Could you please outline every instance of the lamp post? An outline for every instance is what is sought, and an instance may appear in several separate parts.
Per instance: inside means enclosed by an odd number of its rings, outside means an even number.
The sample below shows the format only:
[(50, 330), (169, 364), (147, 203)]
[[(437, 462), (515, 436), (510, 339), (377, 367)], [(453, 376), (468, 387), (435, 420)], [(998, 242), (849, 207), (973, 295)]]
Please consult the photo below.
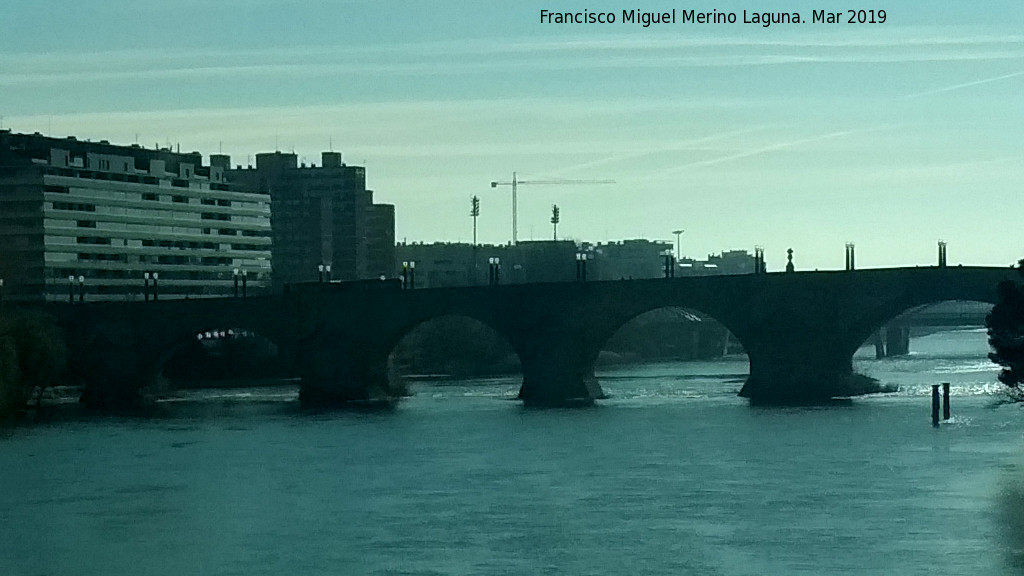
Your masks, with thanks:
[(409, 289), (415, 289), (415, 271), (416, 261), (409, 261)]
[(247, 271), (243, 269), (241, 273), (242, 281), (242, 298), (247, 298)]
[(332, 276), (331, 272), (332, 268), (331, 269), (331, 264), (325, 264), (325, 269), (327, 281), (329, 284), (332, 280)]
[(472, 284), (476, 285), (478, 281), (478, 256), (477, 227), (477, 222), (480, 212), (480, 202), (478, 197), (474, 195), (471, 201), (471, 216), (473, 219), (473, 240), (472, 255), (473, 261), (472, 280)]
[(68, 275), (68, 287), (69, 303), (72, 304), (74, 303), (74, 282), (75, 278), (74, 275)]
[(153, 292), (153, 300), (156, 301), (158, 300), (158, 273), (153, 271), (152, 275), (153, 285), (152, 284)]
[(148, 302), (150, 295), (150, 287), (149, 283), (150, 279), (150, 272), (144, 272), (144, 301)]
[(233, 295), (236, 299), (239, 294), (239, 276), (240, 270), (237, 268), (233, 268)]
[(408, 289), (409, 279), (409, 261), (402, 261), (402, 271), (401, 276), (403, 289)]
[(676, 237), (676, 260), (679, 260), (681, 258), (680, 245), (680, 237), (686, 230), (680, 229), (672, 232)]
[(0, 277), (0, 312), (1, 314), (3, 310), (4, 300), (4, 279)]
[(494, 286), (499, 284), (500, 280), (500, 258), (496, 257), (491, 257), (488, 259), (489, 265), (489, 285)]
[(588, 254), (579, 252), (576, 255), (576, 280), (582, 282), (586, 282), (587, 276), (587, 266)]
[(78, 279), (79, 293), (79, 303), (84, 303), (84, 279), (85, 281), (84, 275), (79, 275)]
[(759, 245), (755, 245), (754, 250), (754, 274), (761, 275), (766, 273), (766, 266), (764, 258), (764, 248)]
[(323, 283), (324, 279), (324, 275), (325, 267), (322, 263), (318, 265), (318, 281), (319, 283)]

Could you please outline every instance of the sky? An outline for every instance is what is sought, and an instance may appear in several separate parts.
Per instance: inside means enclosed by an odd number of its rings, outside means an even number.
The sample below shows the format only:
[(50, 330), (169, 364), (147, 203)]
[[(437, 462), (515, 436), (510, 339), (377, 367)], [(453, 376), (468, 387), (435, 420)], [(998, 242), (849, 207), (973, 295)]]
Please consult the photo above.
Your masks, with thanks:
[[(858, 267), (932, 265), (938, 240), (947, 241), (950, 264), (1007, 266), (1024, 256), (1021, 225), (1024, 179), (1024, 2), (883, 2), (856, 8), (886, 10), (884, 24), (854, 24), (742, 24), (743, 12), (795, 12), (810, 20), (812, 10), (844, 8), (796, 0), (784, 3), (576, 1), (231, 0), (203, 1), (52, 0), (0, 4), (0, 111), (3, 128), (127, 144), (180, 145), (182, 151), (231, 154), (234, 164), (252, 163), (256, 153), (283, 150), (318, 164), (322, 150), (341, 150), (347, 163), (365, 166), (376, 201), (396, 204), (396, 237), (401, 241), (471, 241), (470, 197), (481, 197), (480, 242), (505, 243), (511, 239), (510, 190), (488, 184), (498, 180), (614, 180), (614, 184), (543, 184), (519, 186), (519, 240), (551, 239), (550, 206), (561, 207), (560, 237), (596, 242), (642, 237), (674, 242), (673, 230), (682, 229), (681, 253), (693, 257), (763, 245), (769, 270), (783, 269), (788, 247), (799, 270), (843, 268), (846, 242), (856, 243)], [(540, 11), (614, 11), (616, 24), (542, 24)], [(662, 11), (676, 8), (677, 23), (647, 26), (620, 23), (622, 10)], [(682, 24), (682, 10), (736, 12), (737, 24)]]

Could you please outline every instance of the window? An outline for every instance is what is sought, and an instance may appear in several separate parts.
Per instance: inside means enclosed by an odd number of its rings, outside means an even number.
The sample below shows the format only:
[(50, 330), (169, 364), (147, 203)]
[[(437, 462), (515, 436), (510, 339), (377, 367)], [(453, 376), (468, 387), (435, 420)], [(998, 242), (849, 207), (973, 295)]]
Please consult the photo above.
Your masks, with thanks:
[(45, 192), (56, 193), (61, 193), (65, 194), (69, 193), (69, 188), (64, 186), (46, 185), (45, 184), (44, 189)]
[(78, 253), (78, 260), (83, 261), (87, 261), (91, 260), (96, 261), (102, 261), (125, 262), (127, 261), (127, 256), (118, 254), (100, 254)]
[(54, 210), (80, 211), (91, 212), (95, 212), (96, 207), (92, 204), (75, 203), (65, 202), (53, 202), (52, 206)]
[(202, 199), (201, 202), (202, 205), (207, 205), (211, 206), (216, 205), (216, 201), (213, 199)]
[(173, 202), (176, 203), (188, 203), (188, 199), (186, 196), (176, 195), (174, 196), (173, 197)]
[(96, 228), (96, 221), (80, 220), (77, 223), (77, 227), (82, 228)]
[(143, 193), (142, 195), (142, 199), (148, 201), (157, 201), (159, 200), (159, 196), (157, 194), (153, 193)]
[(226, 207), (230, 207), (231, 205), (231, 201), (229, 200), (217, 200), (217, 205), (219, 206)]

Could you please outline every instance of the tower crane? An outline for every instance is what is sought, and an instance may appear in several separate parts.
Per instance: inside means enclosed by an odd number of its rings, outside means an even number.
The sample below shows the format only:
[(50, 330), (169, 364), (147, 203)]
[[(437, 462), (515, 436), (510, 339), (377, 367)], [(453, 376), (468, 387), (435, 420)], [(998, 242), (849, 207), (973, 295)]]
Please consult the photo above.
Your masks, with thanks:
[(512, 242), (515, 246), (518, 242), (517, 211), (517, 189), (518, 185), (566, 185), (589, 184), (614, 184), (615, 180), (585, 180), (563, 179), (527, 180), (518, 180), (516, 172), (513, 172), (511, 181), (491, 181), (491, 189), (501, 186), (511, 186), (512, 196)]

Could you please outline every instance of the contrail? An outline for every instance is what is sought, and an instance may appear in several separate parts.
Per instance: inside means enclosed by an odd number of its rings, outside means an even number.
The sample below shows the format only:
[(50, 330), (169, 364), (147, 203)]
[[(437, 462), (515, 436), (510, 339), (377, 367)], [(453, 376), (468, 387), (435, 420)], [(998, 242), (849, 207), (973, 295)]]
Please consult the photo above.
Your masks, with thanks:
[(778, 143), (751, 150), (703, 160), (695, 161), (656, 172), (650, 173), (636, 180), (644, 180), (663, 176), (682, 171), (686, 169), (714, 165), (735, 160), (747, 158), (801, 145), (826, 140), (837, 138), (853, 134), (867, 133), (891, 129), (895, 126), (882, 126), (873, 128), (837, 131), (812, 137)]
[(768, 126), (760, 126), (749, 128), (711, 135), (684, 141), (671, 146), (660, 147), (614, 155), (585, 162), (560, 168), (551, 172), (545, 172), (545, 175), (554, 176), (563, 173), (619, 161), (640, 158), (664, 152), (683, 150), (688, 146), (752, 133), (765, 130)]
[[(866, 133), (890, 129), (895, 126), (885, 126), (867, 129), (839, 131), (802, 139), (779, 143), (751, 150), (693, 162), (650, 173), (633, 180), (640, 181), (661, 177), (687, 169), (714, 165), (730, 161), (747, 158), (801, 145), (845, 136), (858, 133)], [(943, 93), (1013, 78), (1024, 75), (1024, 71), (1015, 72), (994, 77), (977, 80), (904, 96), (900, 99), (909, 99)]]
[(950, 86), (904, 96), (904, 99), (909, 99), (937, 94), (953, 91), (961, 89), (1012, 78), (1024, 75), (1024, 70), (1004, 75), (974, 81)]

